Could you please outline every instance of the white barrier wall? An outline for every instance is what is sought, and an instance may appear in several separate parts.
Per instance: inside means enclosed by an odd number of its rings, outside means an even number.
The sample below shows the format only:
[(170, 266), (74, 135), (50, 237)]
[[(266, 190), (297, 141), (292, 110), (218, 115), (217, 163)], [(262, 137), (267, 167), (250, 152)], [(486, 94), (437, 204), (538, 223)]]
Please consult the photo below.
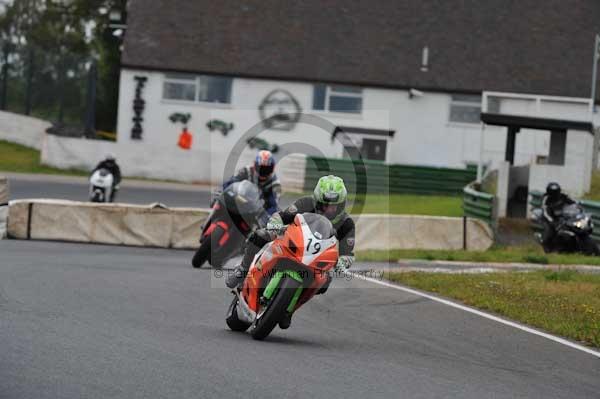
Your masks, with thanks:
[[(463, 249), (463, 219), (454, 217), (444, 217), (405, 215), (373, 215), (360, 215), (356, 221), (356, 250), (365, 250), (410, 249), (457, 250)], [(468, 219), (466, 229), (466, 243), (467, 249), (480, 251), (487, 250), (494, 242), (493, 231), (483, 222), (476, 219)]]
[(536, 190), (541, 191), (545, 191), (546, 186), (550, 181), (558, 182), (564, 190), (574, 197), (581, 197), (590, 189), (592, 168), (592, 153), (594, 140), (593, 136), (586, 132), (574, 131), (568, 131), (567, 136), (567, 145), (564, 165), (554, 165), (532, 164), (530, 168), (529, 183), (529, 191)]
[[(41, 158), (41, 163), (63, 169), (76, 168), (90, 171), (108, 153), (115, 154), (124, 176), (141, 177), (190, 182), (220, 184), (222, 180), (229, 177), (229, 173), (224, 173), (227, 155), (217, 156), (207, 151), (198, 150), (199, 153), (192, 157), (183, 150), (174, 146), (163, 148), (140, 143), (130, 142), (119, 144), (113, 142), (80, 138), (70, 138), (46, 134), (43, 143)], [(306, 161), (306, 157), (302, 154), (291, 154), (280, 160), (277, 170), (278, 175), (285, 191), (298, 192), (303, 189)], [(253, 161), (256, 151), (248, 149), (242, 153), (233, 172), (243, 165), (249, 164)]]
[(19, 200), (11, 202), (9, 207), (8, 230), (9, 236), (19, 239), (50, 240), (121, 245), (172, 248), (191, 248), (197, 246), (201, 225), (208, 214), (207, 210), (183, 208), (166, 209), (161, 207), (117, 204), (96, 204), (72, 201), (56, 200)]
[(45, 134), (46, 129), (52, 125), (48, 122), (40, 119), (4, 111), (0, 111), (0, 140), (4, 140), (40, 150), (42, 143), (42, 139)]
[[(80, 242), (172, 248), (197, 248), (201, 225), (207, 216), (208, 210), (179, 208), (167, 209), (154, 207), (119, 204), (95, 204), (70, 201), (48, 200), (20, 200), (10, 202), (8, 232), (11, 237), (22, 239), (54, 240)], [(413, 249), (463, 249), (463, 218), (390, 215), (361, 215), (357, 220), (356, 250)], [(467, 248), (471, 250), (486, 250), (493, 244), (493, 233), (482, 221), (469, 219), (467, 225)]]
[(284, 157), (278, 164), (276, 172), (281, 182), (283, 190), (286, 192), (294, 192), (299, 193), (303, 192), (305, 180), (306, 164), (306, 156), (303, 154), (294, 154)]

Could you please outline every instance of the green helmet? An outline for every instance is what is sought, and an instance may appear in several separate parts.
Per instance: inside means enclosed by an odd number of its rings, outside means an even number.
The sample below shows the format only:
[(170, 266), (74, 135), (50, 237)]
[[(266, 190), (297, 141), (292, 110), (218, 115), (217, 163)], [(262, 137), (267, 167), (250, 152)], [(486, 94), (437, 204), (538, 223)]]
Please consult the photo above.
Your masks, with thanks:
[(341, 178), (333, 175), (328, 175), (320, 178), (313, 192), (313, 196), (317, 213), (325, 216), (333, 223), (338, 222), (345, 210), (347, 195), (347, 191), (343, 181)]

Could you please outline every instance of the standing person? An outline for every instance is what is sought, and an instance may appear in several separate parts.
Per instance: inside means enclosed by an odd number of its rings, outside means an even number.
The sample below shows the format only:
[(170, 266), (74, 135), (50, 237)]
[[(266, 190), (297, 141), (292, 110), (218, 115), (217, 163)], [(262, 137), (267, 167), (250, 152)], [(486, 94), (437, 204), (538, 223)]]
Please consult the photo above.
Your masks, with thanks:
[(248, 180), (257, 185), (261, 191), (265, 203), (264, 207), (270, 216), (278, 210), (278, 203), (281, 190), (281, 185), (279, 180), (274, 172), (276, 163), (275, 159), (270, 151), (262, 150), (258, 152), (253, 164), (245, 167), (241, 169), (233, 176), (223, 184), (223, 190), (233, 183)]

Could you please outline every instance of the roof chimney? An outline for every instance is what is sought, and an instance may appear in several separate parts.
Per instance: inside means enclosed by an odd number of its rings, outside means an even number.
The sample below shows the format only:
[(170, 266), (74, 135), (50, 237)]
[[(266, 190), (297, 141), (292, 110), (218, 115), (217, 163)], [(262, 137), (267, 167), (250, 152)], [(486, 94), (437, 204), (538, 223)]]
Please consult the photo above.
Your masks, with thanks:
[(421, 71), (423, 72), (427, 72), (429, 67), (429, 51), (428, 46), (424, 46), (422, 50), (422, 56)]

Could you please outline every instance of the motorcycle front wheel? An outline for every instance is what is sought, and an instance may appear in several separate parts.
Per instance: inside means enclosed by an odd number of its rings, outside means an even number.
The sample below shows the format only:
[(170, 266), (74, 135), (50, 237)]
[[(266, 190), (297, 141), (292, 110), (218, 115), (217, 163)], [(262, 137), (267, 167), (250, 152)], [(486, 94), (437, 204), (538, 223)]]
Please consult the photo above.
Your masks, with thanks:
[(220, 242), (226, 232), (222, 227), (218, 226), (211, 232), (211, 234), (203, 238), (200, 246), (196, 252), (192, 260), (192, 264), (194, 268), (200, 268), (207, 260), (211, 265), (212, 267), (220, 269), (227, 259), (227, 254), (222, 253), (221, 248), (221, 244)]
[(283, 317), (287, 311), (287, 308), (295, 294), (297, 289), (301, 286), (301, 283), (289, 277), (284, 277), (281, 281), (277, 292), (268, 305), (266, 310), (264, 312), (254, 323), (250, 332), (253, 338), (257, 340), (262, 340), (268, 336)]
[(600, 250), (598, 246), (589, 235), (584, 237), (580, 238), (580, 243), (581, 251), (582, 251), (584, 255), (593, 256), (599, 256), (600, 254)]

